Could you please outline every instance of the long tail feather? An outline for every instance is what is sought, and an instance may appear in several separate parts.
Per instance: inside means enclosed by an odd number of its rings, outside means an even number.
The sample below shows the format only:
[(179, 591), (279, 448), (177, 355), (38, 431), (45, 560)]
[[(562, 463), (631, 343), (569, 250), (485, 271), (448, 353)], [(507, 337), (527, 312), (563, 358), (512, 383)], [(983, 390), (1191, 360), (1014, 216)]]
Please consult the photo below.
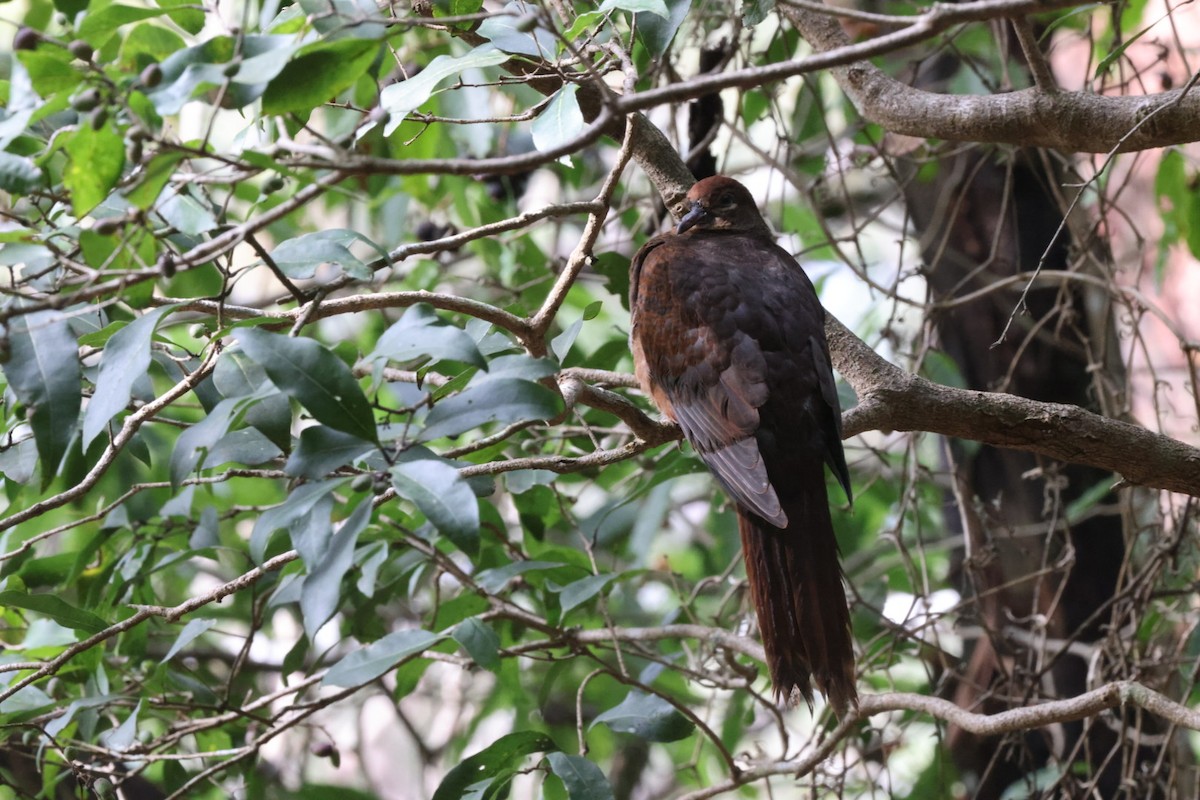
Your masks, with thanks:
[(776, 697), (794, 707), (802, 697), (811, 708), (814, 682), (840, 717), (857, 699), (850, 621), (836, 542), (823, 483), (817, 489), (782, 499), (789, 527), (779, 529), (739, 509), (739, 525), (748, 579)]

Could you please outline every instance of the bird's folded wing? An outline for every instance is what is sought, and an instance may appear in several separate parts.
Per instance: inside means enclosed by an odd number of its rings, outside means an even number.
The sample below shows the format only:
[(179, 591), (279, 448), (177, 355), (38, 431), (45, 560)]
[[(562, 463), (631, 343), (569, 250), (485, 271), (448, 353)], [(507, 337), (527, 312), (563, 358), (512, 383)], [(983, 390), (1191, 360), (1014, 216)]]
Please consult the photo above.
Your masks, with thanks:
[(850, 478), (841, 444), (842, 432), (842, 424), (839, 400), (831, 366), (827, 357), (825, 347), (816, 337), (811, 337), (809, 342), (821, 395), (824, 402), (823, 418), (818, 421), (820, 428), (829, 438), (825, 445), (824, 452), (825, 461), (831, 468), (846, 494), (847, 500), (852, 501), (852, 491)]
[(750, 370), (734, 365), (726, 369), (715, 382), (702, 383), (686, 375), (667, 391), (675, 418), (686, 437), (736, 502), (776, 527), (786, 527), (788, 521), (770, 481), (755, 435), (759, 425), (758, 407), (765, 401), (765, 384)]

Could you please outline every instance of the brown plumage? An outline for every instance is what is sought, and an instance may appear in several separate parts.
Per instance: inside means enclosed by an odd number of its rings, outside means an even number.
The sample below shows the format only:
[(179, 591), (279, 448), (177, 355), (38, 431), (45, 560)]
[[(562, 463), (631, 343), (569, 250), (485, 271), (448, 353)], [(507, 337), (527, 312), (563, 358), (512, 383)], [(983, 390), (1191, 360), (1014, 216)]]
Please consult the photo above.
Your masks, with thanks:
[(639, 382), (665, 415), (678, 423), (687, 439), (736, 502), (747, 574), (776, 696), (793, 706), (803, 697), (811, 707), (813, 681), (839, 714), (857, 702), (849, 615), (824, 481), (824, 466), (828, 464), (850, 498), (849, 476), (842, 448), (840, 411), (823, 327), (824, 313), (811, 283), (795, 259), (776, 244), (748, 189), (728, 177), (717, 176), (698, 182), (688, 194), (689, 209), (674, 232), (652, 239), (636, 254), (631, 266), (632, 347)]

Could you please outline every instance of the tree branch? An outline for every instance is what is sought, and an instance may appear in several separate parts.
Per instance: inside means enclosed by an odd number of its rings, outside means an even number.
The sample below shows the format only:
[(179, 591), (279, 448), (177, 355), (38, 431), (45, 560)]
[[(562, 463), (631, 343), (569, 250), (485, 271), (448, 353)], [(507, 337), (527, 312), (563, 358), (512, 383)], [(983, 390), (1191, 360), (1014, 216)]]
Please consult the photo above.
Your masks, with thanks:
[(1118, 473), (1129, 483), (1200, 496), (1200, 449), (1129, 423), (1096, 415), (1076, 406), (1035, 401), (1009, 394), (963, 390), (940, 385), (904, 371), (886, 361), (833, 317), (827, 314), (826, 329), (834, 365), (860, 396), (860, 404), (844, 414), (844, 436), (851, 436), (869, 430), (926, 431), (1044, 455), (1063, 461), (1093, 466)]
[(839, 743), (857, 729), (860, 721), (879, 714), (897, 711), (914, 711), (949, 723), (969, 732), (981, 735), (993, 735), (1016, 731), (1032, 730), (1053, 724), (1093, 717), (1106, 710), (1125, 705), (1135, 706), (1155, 714), (1180, 727), (1200, 731), (1200, 714), (1141, 684), (1131, 681), (1118, 681), (1072, 698), (990, 714), (980, 714), (966, 711), (948, 700), (910, 693), (861, 694), (858, 707), (839, 723), (836, 729), (814, 749), (791, 761), (773, 760), (755, 764), (721, 782), (683, 796), (678, 800), (702, 800), (720, 795), (767, 777), (781, 775), (805, 776), (829, 756)]
[[(916, 137), (1052, 148), (1067, 152), (1104, 153), (1134, 151), (1194, 141), (1200, 138), (1200, 94), (1189, 91), (1189, 86), (1155, 95), (1113, 97), (1084, 92), (1046, 92), (1036, 88), (985, 96), (952, 96), (919, 90), (895, 80), (869, 62), (861, 60), (847, 66), (836, 66), (830, 71), (864, 118), (894, 133)], [(853, 47), (833, 17), (796, 6), (782, 6), (779, 10), (820, 54), (830, 55)], [(870, 41), (879, 42), (902, 35), (902, 30)], [(1021, 16), (1039, 9), (1027, 7), (1008, 16)]]

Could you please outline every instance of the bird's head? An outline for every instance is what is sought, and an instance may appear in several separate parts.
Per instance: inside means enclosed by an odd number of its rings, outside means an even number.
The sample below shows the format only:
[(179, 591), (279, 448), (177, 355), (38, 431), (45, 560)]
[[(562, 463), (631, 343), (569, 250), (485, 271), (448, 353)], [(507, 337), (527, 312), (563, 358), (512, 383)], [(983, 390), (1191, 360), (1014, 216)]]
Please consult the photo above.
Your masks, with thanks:
[(687, 194), (687, 211), (677, 225), (676, 232), (680, 234), (692, 229), (742, 232), (767, 231), (767, 227), (750, 192), (740, 182), (725, 176), (714, 176), (697, 182)]

